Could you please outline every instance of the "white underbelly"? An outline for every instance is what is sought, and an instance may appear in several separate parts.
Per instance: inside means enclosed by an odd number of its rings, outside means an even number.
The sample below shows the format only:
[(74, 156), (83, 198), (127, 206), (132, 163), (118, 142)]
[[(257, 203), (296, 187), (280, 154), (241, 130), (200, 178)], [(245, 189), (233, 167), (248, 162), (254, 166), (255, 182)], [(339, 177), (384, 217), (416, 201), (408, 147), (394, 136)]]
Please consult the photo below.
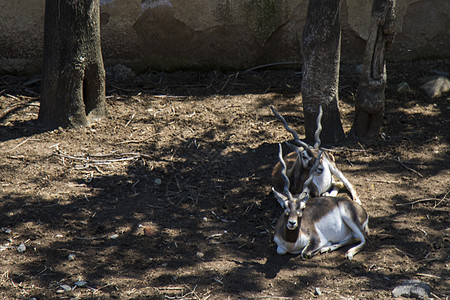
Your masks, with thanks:
[(336, 207), (335, 209), (325, 216), (321, 218), (319, 222), (316, 223), (316, 229), (319, 235), (326, 240), (332, 243), (338, 243), (346, 239), (351, 238), (352, 234), (351, 230), (344, 222), (341, 217), (339, 213), (339, 208)]

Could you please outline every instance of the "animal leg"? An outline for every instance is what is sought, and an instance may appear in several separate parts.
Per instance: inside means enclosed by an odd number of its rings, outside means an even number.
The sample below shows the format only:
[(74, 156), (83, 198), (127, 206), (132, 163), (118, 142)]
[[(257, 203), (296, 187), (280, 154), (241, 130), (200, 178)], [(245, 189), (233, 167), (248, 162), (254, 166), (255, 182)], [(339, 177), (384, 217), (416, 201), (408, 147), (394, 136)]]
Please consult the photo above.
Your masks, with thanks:
[(356, 203), (361, 204), (361, 202), (354, 187), (350, 182), (338, 168), (332, 164), (329, 164), (331, 173), (336, 176), (339, 180), (341, 180), (349, 192), (351, 193), (353, 201), (358, 202)]
[(349, 259), (350, 260), (362, 249), (366, 242), (365, 236), (363, 232), (363, 229), (360, 224), (357, 224), (352, 220), (347, 217), (343, 217), (343, 220), (348, 227), (352, 230), (352, 236), (356, 239), (360, 241), (361, 242), (357, 245), (349, 249), (346, 254), (345, 257)]
[(353, 236), (350, 236), (350, 237), (338, 243), (334, 244), (333, 245), (330, 241), (328, 244), (321, 248), (320, 252), (323, 253), (330, 252), (349, 244), (353, 242), (354, 239)]
[(345, 186), (343, 182), (339, 181), (337, 182), (333, 182), (330, 190), (322, 194), (324, 195), (321, 196), (327, 196), (336, 197), (340, 190), (344, 188)]
[(283, 255), (287, 253), (287, 250), (285, 248), (278, 246), (277, 248), (277, 252), (279, 255)]
[(301, 257), (304, 258), (310, 258), (320, 251), (321, 248), (325, 245), (326, 245), (326, 242), (323, 242), (319, 239), (321, 238), (317, 239), (312, 238), (307, 245), (303, 250), (301, 253)]

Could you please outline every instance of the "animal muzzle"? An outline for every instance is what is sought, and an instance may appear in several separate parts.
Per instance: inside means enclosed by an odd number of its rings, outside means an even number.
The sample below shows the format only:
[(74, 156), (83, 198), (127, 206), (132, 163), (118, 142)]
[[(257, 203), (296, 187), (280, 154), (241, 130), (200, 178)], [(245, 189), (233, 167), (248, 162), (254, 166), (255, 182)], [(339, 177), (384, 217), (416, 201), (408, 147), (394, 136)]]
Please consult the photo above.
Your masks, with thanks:
[(289, 230), (293, 230), (296, 229), (298, 224), (296, 220), (294, 220), (288, 219), (287, 223), (287, 227)]

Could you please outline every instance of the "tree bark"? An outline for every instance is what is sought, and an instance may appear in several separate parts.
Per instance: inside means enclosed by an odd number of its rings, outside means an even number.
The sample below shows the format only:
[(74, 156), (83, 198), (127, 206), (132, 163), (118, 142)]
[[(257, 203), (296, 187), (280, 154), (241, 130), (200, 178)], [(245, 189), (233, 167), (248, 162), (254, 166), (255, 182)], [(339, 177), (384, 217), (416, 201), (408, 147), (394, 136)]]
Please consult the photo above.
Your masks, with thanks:
[(101, 52), (100, 37), (100, 29), (99, 0), (46, 0), (44, 34), (44, 52), (41, 91), (41, 101), (38, 120), (45, 125), (51, 127), (72, 127), (85, 126), (92, 122), (106, 116), (105, 87), (105, 74)]
[(339, 110), (338, 99), (338, 91), (341, 35), (340, 24), (340, 0), (316, 0), (309, 1), (306, 21), (303, 32), (303, 70), (302, 89), (303, 105), (305, 120), (306, 141), (314, 141), (314, 133), (316, 129), (316, 120), (319, 110), (321, 104), (323, 109), (321, 140), (326, 143), (336, 143), (345, 140), (345, 135), (342, 126)]
[(363, 72), (361, 76), (356, 96), (355, 113), (355, 117), (352, 132), (355, 137), (366, 139), (372, 139), (379, 136), (383, 120), (385, 105), (385, 91), (387, 76), (386, 72), (385, 53), (386, 49), (393, 41), (395, 34), (395, 0), (374, 0), (371, 15), (371, 20), (370, 31), (365, 50), (363, 64)]

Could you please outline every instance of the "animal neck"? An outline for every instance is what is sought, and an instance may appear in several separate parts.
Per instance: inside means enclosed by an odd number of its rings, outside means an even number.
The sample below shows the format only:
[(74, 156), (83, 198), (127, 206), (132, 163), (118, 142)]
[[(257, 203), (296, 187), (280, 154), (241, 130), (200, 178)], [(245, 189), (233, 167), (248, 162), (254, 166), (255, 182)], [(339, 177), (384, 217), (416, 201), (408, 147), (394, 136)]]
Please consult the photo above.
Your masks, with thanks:
[(285, 230), (283, 239), (288, 242), (293, 243), (295, 243), (297, 240), (299, 236), (300, 230), (300, 223), (294, 230), (290, 230), (285, 227)]

